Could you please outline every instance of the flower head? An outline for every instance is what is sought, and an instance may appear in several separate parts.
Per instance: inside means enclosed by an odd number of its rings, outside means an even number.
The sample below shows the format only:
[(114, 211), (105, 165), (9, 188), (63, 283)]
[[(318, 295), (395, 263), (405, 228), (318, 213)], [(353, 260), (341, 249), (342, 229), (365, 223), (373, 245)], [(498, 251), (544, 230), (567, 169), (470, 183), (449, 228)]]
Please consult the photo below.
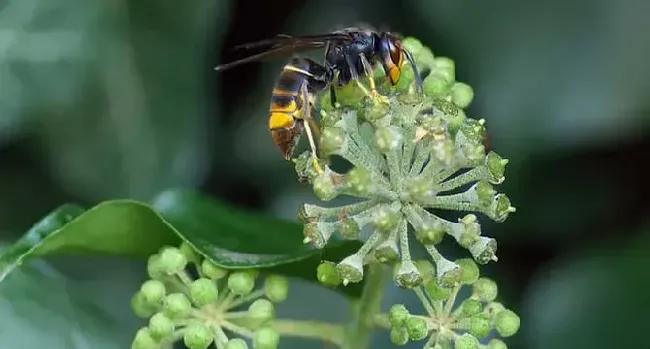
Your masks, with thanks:
[[(284, 301), (287, 297), (289, 283), (285, 277), (277, 275), (267, 275), (263, 287), (256, 287), (259, 272), (255, 270), (228, 271), (217, 266), (209, 260), (198, 256), (189, 245), (183, 243), (180, 248), (166, 247), (149, 259), (148, 268), (151, 279), (145, 282), (134, 296), (132, 302), (133, 309), (137, 316), (150, 319), (148, 325), (137, 332), (133, 342), (133, 348), (151, 349), (158, 348), (182, 339), (186, 347), (205, 349), (213, 343), (220, 348), (247, 348), (244, 338), (254, 341), (253, 348), (278, 348), (278, 334), (271, 325), (275, 315), (274, 303)], [(193, 280), (186, 269), (190, 262), (195, 266), (200, 276)]]
[[(505, 167), (508, 161), (493, 151), (487, 152), (483, 143), (486, 133), (485, 120), (468, 118), (464, 110), (473, 99), (473, 90), (467, 84), (455, 81), (454, 61), (445, 57), (434, 57), (430, 50), (413, 38), (407, 38), (404, 42), (416, 59), (419, 70), (427, 74), (424, 80), (424, 95), (416, 94), (412, 69), (402, 67), (402, 78), (395, 87), (385, 82), (380, 86), (389, 103), (382, 103), (367, 97), (352, 83), (337, 91), (337, 107), (330, 107), (329, 93), (321, 98), (321, 119), (320, 158), (342, 157), (353, 166), (349, 171), (338, 172), (328, 166), (321, 172), (314, 171), (310, 161), (312, 155), (307, 151), (294, 160), (299, 177), (310, 182), (317, 197), (326, 202), (342, 195), (356, 197), (359, 202), (337, 207), (326, 207), (307, 203), (301, 208), (300, 217), (305, 223), (305, 241), (319, 248), (323, 248), (334, 233), (350, 239), (360, 239), (365, 242), (358, 252), (339, 262), (337, 268), (343, 283), (361, 281), (363, 277), (363, 265), (371, 261), (391, 262), (400, 261), (403, 269), (396, 276), (399, 285), (413, 288), (422, 282), (411, 262), (408, 234), (412, 233), (426, 248), (436, 265), (438, 280), (452, 284), (460, 275), (459, 266), (443, 257), (436, 248), (446, 235), (452, 236), (480, 265), (496, 259), (496, 240), (483, 236), (476, 212), (502, 223), (515, 210), (507, 196), (496, 192), (494, 186), (503, 182)], [(448, 221), (435, 214), (436, 210), (451, 210), (469, 212), (455, 221)], [(379, 68), (373, 78), (381, 78), (382, 72)]]

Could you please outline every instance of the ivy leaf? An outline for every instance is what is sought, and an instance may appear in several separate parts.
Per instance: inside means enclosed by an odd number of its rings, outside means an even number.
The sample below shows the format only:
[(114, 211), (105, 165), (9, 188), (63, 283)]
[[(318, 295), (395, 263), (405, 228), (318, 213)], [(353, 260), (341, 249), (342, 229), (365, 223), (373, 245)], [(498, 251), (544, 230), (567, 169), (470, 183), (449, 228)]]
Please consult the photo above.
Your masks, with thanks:
[[(178, 245), (182, 239), (193, 246), (203, 255), (223, 267), (234, 269), (245, 268), (274, 268), (279, 272), (315, 282), (315, 267), (321, 259), (339, 260), (355, 251), (361, 244), (356, 241), (333, 240), (325, 249), (319, 250), (303, 244), (302, 226), (298, 223), (280, 220), (229, 207), (225, 204), (196, 192), (181, 190), (171, 190), (161, 193), (150, 205), (132, 200), (114, 200), (103, 202), (88, 210), (76, 205), (63, 205), (45, 217), (0, 256), (0, 281), (19, 265), (30, 259), (60, 253), (87, 253), (147, 257), (166, 245)], [(340, 288), (343, 292), (355, 294), (359, 288)]]

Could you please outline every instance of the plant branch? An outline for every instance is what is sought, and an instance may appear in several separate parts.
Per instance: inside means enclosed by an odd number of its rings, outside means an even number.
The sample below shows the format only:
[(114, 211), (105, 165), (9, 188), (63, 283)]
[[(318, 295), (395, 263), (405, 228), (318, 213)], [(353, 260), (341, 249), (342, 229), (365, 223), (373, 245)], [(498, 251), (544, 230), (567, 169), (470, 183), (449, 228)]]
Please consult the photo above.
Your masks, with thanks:
[(363, 349), (368, 348), (371, 334), (376, 322), (376, 318), (381, 310), (381, 303), (383, 296), (385, 279), (387, 275), (382, 265), (372, 263), (368, 265), (368, 272), (365, 278), (365, 283), (361, 297), (358, 302), (358, 311), (354, 319), (347, 328), (345, 335), (345, 340), (342, 347), (344, 349)]
[(307, 320), (297, 320), (277, 319), (272, 322), (275, 329), (280, 335), (310, 339), (317, 339), (331, 343), (340, 347), (343, 343), (344, 334), (345, 328), (341, 325), (328, 323), (324, 322)]

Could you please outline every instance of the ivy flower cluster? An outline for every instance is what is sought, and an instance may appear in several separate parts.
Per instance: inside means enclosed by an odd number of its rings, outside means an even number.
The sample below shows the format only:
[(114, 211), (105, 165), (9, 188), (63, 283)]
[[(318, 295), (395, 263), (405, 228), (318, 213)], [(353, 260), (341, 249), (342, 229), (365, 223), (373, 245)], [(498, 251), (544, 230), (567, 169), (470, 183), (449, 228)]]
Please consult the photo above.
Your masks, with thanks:
[[(304, 224), (305, 241), (318, 248), (323, 248), (334, 234), (349, 239), (359, 239), (365, 242), (358, 252), (338, 262), (335, 267), (343, 284), (363, 280), (364, 265), (376, 261), (401, 264), (394, 281), (400, 286), (408, 288), (421, 286), (424, 279), (410, 258), (409, 231), (423, 244), (436, 266), (437, 278), (441, 284), (454, 285), (461, 275), (460, 266), (441, 255), (436, 247), (447, 234), (469, 251), (477, 263), (484, 264), (496, 260), (497, 240), (483, 235), (476, 213), (480, 213), (498, 222), (504, 221), (515, 209), (506, 195), (496, 192), (494, 186), (504, 182), (505, 165), (509, 162), (494, 151), (486, 152), (484, 142), (486, 135), (485, 120), (468, 118), (464, 111), (473, 98), (473, 90), (466, 84), (455, 81), (454, 61), (444, 57), (434, 57), (430, 50), (413, 38), (407, 38), (405, 44), (415, 56), (419, 70), (428, 74), (424, 80), (424, 97), (415, 93), (412, 70), (408, 67), (402, 67), (403, 76), (398, 85), (387, 89), (389, 103), (380, 103), (363, 97), (353, 85), (346, 86), (339, 95), (341, 106), (328, 109), (326, 97), (322, 101), (322, 132), (319, 155), (323, 158), (340, 157), (352, 164), (353, 168), (345, 173), (339, 173), (327, 166), (323, 172), (315, 172), (308, 161), (311, 155), (307, 150), (295, 160), (297, 174), (310, 182), (317, 197), (326, 202), (342, 195), (357, 197), (358, 202), (333, 208), (305, 203), (299, 214)], [(448, 221), (435, 214), (432, 210), (452, 210), (470, 212), (456, 221)], [(332, 263), (326, 261), (321, 269), (328, 270)]]
[[(500, 338), (492, 338), (484, 345), (479, 341), (486, 338), (494, 331), (502, 337), (510, 337), (518, 331), (521, 321), (516, 314), (496, 301), (498, 290), (496, 283), (491, 279), (479, 276), (479, 268), (472, 259), (460, 259), (455, 262), (461, 266), (462, 271), (459, 283), (450, 287), (441, 286), (435, 278), (433, 265), (427, 261), (417, 261), (416, 265), (424, 277), (423, 284), (413, 289), (427, 313), (423, 315), (412, 315), (403, 304), (392, 305), (388, 315), (391, 342), (398, 345), (403, 345), (411, 341), (427, 340), (423, 348), (490, 349), (507, 349), (507, 345)], [(471, 288), (471, 295), (457, 305), (456, 299), (463, 288)]]
[[(273, 275), (267, 276), (262, 287), (256, 288), (256, 280), (259, 276), (257, 270), (228, 271), (217, 266), (207, 259), (203, 259), (188, 245), (184, 243), (179, 248), (165, 247), (158, 253), (150, 257), (148, 263), (148, 272), (150, 279), (143, 283), (140, 289), (132, 298), (132, 307), (136, 315), (149, 319), (148, 326), (141, 328), (136, 334), (132, 345), (132, 349), (151, 349), (164, 348), (168, 345), (182, 339), (186, 347), (193, 349), (205, 349), (214, 344), (219, 349), (248, 349), (251, 341), (253, 349), (277, 349), (280, 340), (278, 332), (272, 326), (275, 315), (274, 303), (284, 301), (288, 295), (288, 280), (282, 276)], [(190, 272), (193, 268), (199, 278), (193, 279)]]

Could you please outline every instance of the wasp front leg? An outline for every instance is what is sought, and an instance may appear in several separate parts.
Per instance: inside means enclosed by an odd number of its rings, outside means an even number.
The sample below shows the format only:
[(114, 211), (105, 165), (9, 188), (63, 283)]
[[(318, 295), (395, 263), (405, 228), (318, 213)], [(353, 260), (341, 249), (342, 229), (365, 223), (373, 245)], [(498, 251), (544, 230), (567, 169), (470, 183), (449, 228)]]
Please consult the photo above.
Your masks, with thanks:
[(373, 70), (372, 66), (363, 53), (360, 53), (360, 59), (362, 64), (364, 68), (365, 73), (368, 77), (371, 90), (370, 91), (372, 98), (378, 99), (380, 102), (389, 103), (389, 97), (379, 94), (376, 88), (376, 84), (374, 78)]
[[(367, 97), (376, 102), (383, 103), (389, 103), (388, 97), (381, 95), (377, 92), (374, 80), (372, 77), (372, 69), (362, 53), (360, 56), (362, 63), (364, 67), (364, 73), (369, 77), (370, 81), (371, 90), (369, 91), (361, 82), (357, 71), (356, 66), (350, 56), (346, 56), (346, 60), (350, 69), (351, 81), (352, 79)], [(367, 64), (368, 67), (366, 67), (366, 62)]]

